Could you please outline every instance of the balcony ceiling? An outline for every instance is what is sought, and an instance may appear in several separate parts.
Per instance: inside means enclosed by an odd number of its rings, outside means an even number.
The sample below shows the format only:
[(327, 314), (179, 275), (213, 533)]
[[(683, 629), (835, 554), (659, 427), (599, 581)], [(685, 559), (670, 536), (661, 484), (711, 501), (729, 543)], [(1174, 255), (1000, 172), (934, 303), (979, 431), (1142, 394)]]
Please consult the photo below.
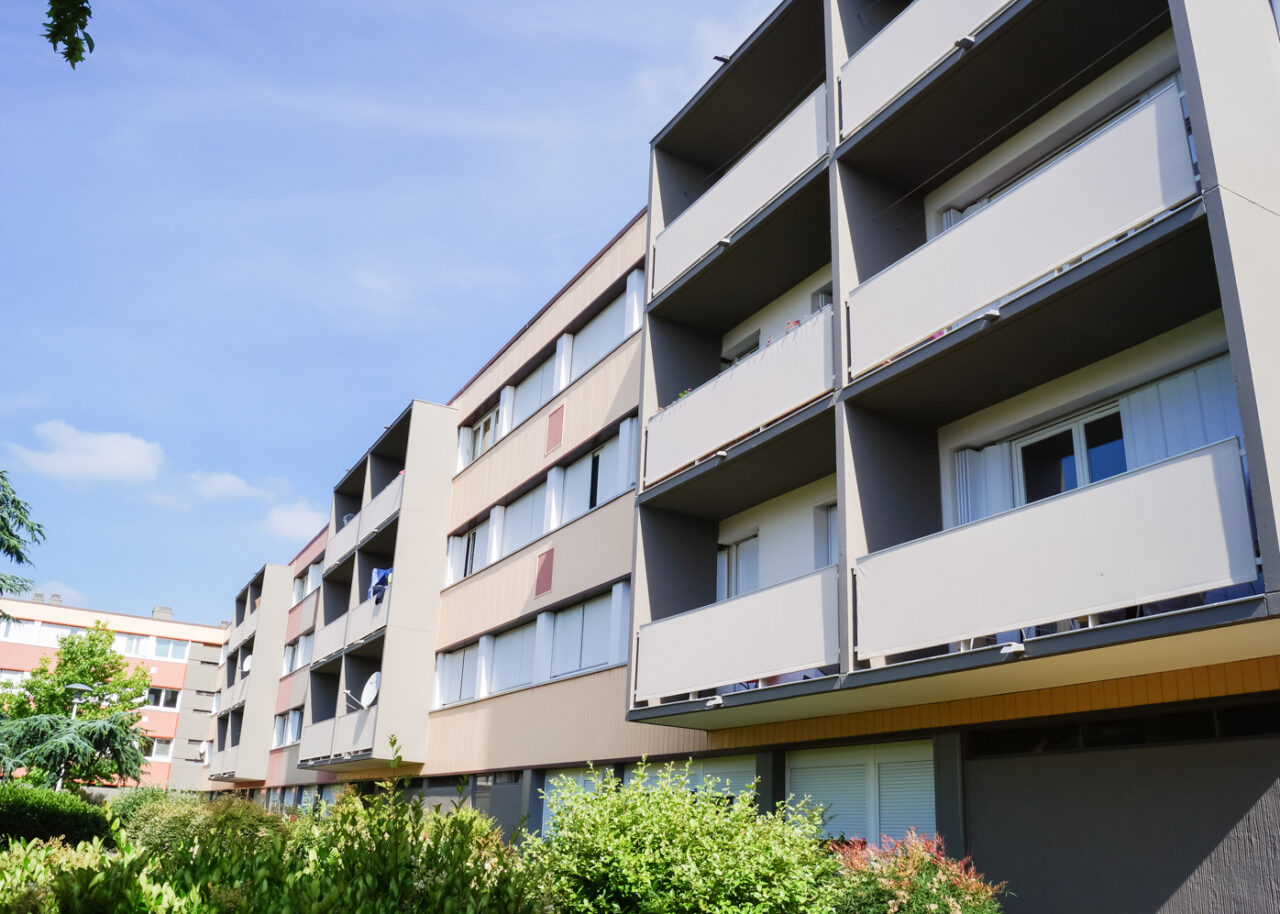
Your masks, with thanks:
[(641, 505), (708, 519), (723, 519), (754, 505), (835, 473), (835, 425), (829, 396), (773, 427), (729, 449), (727, 458), (713, 458), (646, 491), (641, 497)]
[[(823, 5), (817, 0), (786, 0), (734, 53), (732, 57), (655, 137), (654, 144), (666, 152), (711, 169), (719, 169), (738, 158), (825, 79)], [(733, 49), (723, 48), (722, 54), (729, 55)]]
[(937, 427), (1133, 346), (1221, 307), (1208, 229), (1202, 207), (1196, 205), (1153, 226), (1075, 269), (1003, 306), (1000, 319), (985, 329), (981, 322), (972, 323), (847, 387), (844, 396), (857, 406)]
[(1026, 0), (1011, 7), (978, 35), (979, 43), (969, 52), (953, 55), (864, 126), (837, 150), (842, 161), (909, 192), (928, 192), (1170, 27), (1167, 0)]
[(653, 301), (649, 312), (659, 317), (720, 334), (737, 325), (809, 275), (831, 262), (829, 191), (825, 163), (813, 170), (735, 233), (732, 245), (712, 252)]

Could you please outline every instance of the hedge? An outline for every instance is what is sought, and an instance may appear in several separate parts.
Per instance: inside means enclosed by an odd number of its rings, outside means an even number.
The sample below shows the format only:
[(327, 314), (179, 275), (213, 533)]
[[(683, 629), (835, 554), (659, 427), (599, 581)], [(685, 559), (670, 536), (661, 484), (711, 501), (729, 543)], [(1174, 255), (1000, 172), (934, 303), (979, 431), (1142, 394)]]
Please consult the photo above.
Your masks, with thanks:
[(62, 836), (70, 845), (98, 837), (110, 841), (110, 830), (107, 816), (103, 810), (70, 793), (44, 788), (19, 785), (0, 785), (0, 848), (6, 847), (12, 839), (45, 839)]

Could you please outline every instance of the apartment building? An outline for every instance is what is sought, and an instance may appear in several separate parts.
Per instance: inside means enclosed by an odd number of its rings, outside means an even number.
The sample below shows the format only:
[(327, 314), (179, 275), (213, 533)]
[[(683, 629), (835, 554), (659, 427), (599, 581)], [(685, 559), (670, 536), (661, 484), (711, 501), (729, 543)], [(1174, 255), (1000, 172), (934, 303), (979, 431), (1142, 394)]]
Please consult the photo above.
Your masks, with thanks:
[(1269, 475), (1280, 383), (1272, 366), (1280, 241), (1280, 39), (1269, 3), (1195, 0), (786, 0), (653, 140), (628, 720), (704, 730), (710, 752), (751, 754), (766, 798), (808, 794), (829, 806), (831, 831), (871, 837), (932, 830), (1013, 891), (1009, 911), (1273, 911), (1280, 903), (1273, 821), (1280, 808), (1280, 545)]
[(211, 711), (217, 693), (216, 665), (227, 634), (223, 628), (175, 621), (170, 607), (154, 606), (151, 617), (105, 612), (63, 605), (60, 596), (34, 594), (31, 599), (0, 598), (0, 611), (11, 618), (0, 620), (0, 682), (20, 683), (45, 658), (55, 655), (61, 638), (82, 632), (100, 622), (115, 633), (114, 648), (128, 660), (130, 667), (147, 667), (152, 683), (141, 711), (141, 729), (154, 739), (143, 770), (142, 784), (194, 791), (207, 788), (204, 768)]

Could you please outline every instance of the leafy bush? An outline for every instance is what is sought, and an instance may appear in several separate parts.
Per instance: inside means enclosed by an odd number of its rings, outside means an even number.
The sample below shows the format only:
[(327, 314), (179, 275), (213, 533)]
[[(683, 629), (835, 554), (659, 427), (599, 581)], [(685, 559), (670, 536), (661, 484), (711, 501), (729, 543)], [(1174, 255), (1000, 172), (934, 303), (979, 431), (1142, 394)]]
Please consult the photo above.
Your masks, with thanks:
[(976, 871), (968, 858), (958, 861), (946, 857), (942, 843), (939, 839), (920, 836), (912, 831), (901, 841), (886, 840), (881, 848), (869, 846), (864, 840), (833, 845), (847, 875), (843, 893), (835, 908), (836, 914), (864, 914), (869, 911), (895, 914), (999, 914), (1001, 907), (997, 898), (1005, 886), (988, 884)]
[(556, 782), (548, 800), (554, 828), (547, 840), (528, 842), (521, 850), (545, 871), (556, 910), (571, 914), (606, 912), (751, 912), (761, 914), (829, 911), (839, 883), (839, 865), (820, 838), (822, 819), (820, 811), (806, 805), (780, 805), (777, 810), (759, 815), (751, 791), (732, 799), (717, 791), (714, 777), (691, 791), (686, 768), (667, 766), (650, 775), (642, 766), (634, 780), (625, 785), (611, 774), (597, 772), (586, 790), (567, 778)]
[(59, 910), (53, 894), (53, 884), (58, 874), (77, 869), (96, 870), (106, 858), (101, 838), (72, 847), (59, 840), (44, 841), (37, 839), (29, 842), (13, 841), (7, 850), (0, 851), (0, 910), (14, 914), (53, 914)]
[(69, 844), (98, 838), (109, 840), (110, 832), (107, 816), (103, 810), (67, 792), (58, 792), (51, 789), (14, 784), (0, 785), (0, 846), (7, 846), (12, 839), (45, 839), (63, 837)]
[(112, 816), (117, 819), (122, 827), (128, 828), (140, 810), (147, 806), (164, 800), (172, 794), (162, 787), (149, 786), (126, 789), (108, 802), (108, 809)]
[(130, 839), (165, 865), (175, 867), (186, 865), (190, 861), (197, 846), (212, 846), (227, 843), (254, 846), (261, 841), (286, 834), (288, 827), (280, 818), (252, 802), (237, 796), (229, 796), (210, 802), (191, 794), (168, 792), (136, 809), (128, 833)]

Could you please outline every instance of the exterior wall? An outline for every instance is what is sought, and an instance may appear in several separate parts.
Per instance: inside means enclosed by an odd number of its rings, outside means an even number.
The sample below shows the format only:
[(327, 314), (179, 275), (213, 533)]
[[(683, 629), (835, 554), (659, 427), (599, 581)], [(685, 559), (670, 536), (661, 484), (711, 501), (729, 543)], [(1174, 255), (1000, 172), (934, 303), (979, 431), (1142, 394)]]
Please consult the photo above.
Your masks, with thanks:
[(582, 675), (431, 712), (426, 773), (431, 774), (568, 766), (635, 759), (644, 754), (655, 758), (705, 750), (707, 735), (694, 731), (627, 723), (622, 713), (626, 691), (626, 668), (619, 667)]
[(769, 587), (815, 571), (816, 529), (815, 510), (836, 500), (836, 478), (832, 476), (775, 498), (721, 521), (719, 527), (719, 544), (730, 544), (754, 534), (759, 536), (759, 588)]
[(780, 338), (785, 332), (788, 322), (802, 320), (811, 314), (812, 294), (819, 291), (832, 280), (832, 271), (829, 265), (802, 281), (722, 336), (722, 351), (758, 331), (762, 346), (767, 340)]
[(1067, 912), (1094, 909), (1121, 910), (1135, 914), (1200, 914), (1270, 912), (1280, 909), (1280, 849), (1274, 837), (1280, 820), (1280, 782), (1277, 778), (1278, 739), (1270, 738), (969, 760), (964, 767), (968, 850), (991, 879), (1008, 881), (1011, 894), (1003, 900), (1006, 911)]
[[(202, 746), (209, 736), (217, 657), (228, 633), (223, 628), (191, 624), (155, 617), (138, 617), (46, 603), (0, 598), (0, 610), (15, 618), (83, 629), (101, 622), (113, 632), (172, 639), (189, 643), (185, 663), (147, 658), (127, 657), (128, 667), (147, 667), (153, 686), (180, 690), (179, 705), (176, 711), (149, 708), (142, 710), (142, 731), (154, 737), (173, 740), (169, 761), (150, 761), (144, 766), (143, 783), (180, 789), (203, 789), (207, 783)], [(30, 645), (0, 640), (0, 669), (30, 671), (43, 657), (56, 655), (56, 647)]]

